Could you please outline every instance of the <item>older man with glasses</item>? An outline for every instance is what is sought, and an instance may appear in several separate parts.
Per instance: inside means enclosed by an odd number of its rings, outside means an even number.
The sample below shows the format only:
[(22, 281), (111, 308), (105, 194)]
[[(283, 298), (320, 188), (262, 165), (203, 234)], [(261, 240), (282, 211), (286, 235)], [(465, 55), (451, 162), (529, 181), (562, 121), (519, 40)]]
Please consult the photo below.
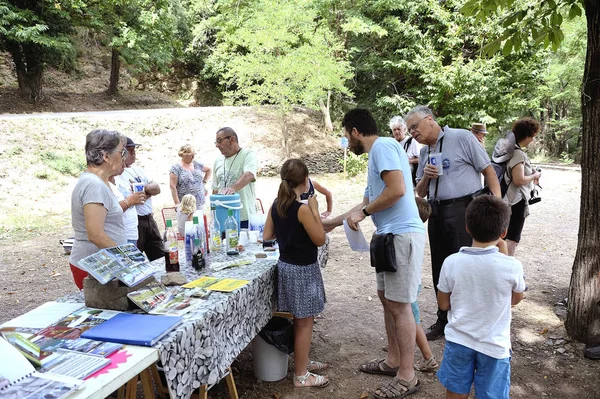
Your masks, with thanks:
[(258, 162), (254, 151), (248, 148), (241, 148), (238, 141), (238, 137), (235, 131), (229, 127), (223, 127), (217, 131), (215, 143), (216, 146), (224, 157), (216, 159), (213, 168), (213, 175), (212, 190), (213, 194), (221, 194), (230, 195), (235, 193), (239, 193), (243, 208), (240, 212), (240, 224), (241, 228), (248, 228), (249, 214), (256, 214), (256, 203), (255, 183), (258, 166)]
[[(465, 215), (467, 206), (473, 197), (482, 191), (481, 175), (483, 175), (490, 190), (495, 196), (500, 197), (499, 183), (487, 153), (470, 131), (464, 129), (440, 128), (431, 110), (425, 106), (417, 106), (408, 113), (405, 118), (409, 133), (423, 146), (420, 153), (416, 180), (417, 180), (416, 192), (421, 198), (426, 196), (432, 208), (432, 212), (428, 222), (428, 227), (434, 288), (437, 296), (437, 286), (442, 265), (446, 257), (459, 251), (462, 246), (471, 246), (472, 240), (465, 227)], [(442, 338), (447, 321), (447, 312), (438, 309), (436, 322), (428, 330), (427, 337), (430, 341)], [(437, 159), (441, 165), (434, 165), (431, 159)], [(437, 173), (440, 166), (442, 173)]]

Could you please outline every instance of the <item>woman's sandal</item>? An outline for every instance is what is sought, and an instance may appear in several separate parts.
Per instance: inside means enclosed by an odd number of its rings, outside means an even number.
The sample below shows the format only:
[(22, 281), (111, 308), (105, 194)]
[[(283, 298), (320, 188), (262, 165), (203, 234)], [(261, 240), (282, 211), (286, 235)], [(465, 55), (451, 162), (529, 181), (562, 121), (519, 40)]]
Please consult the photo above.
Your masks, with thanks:
[(375, 359), (367, 363), (363, 364), (359, 367), (359, 371), (371, 374), (386, 375), (391, 376), (395, 376), (398, 371), (398, 367), (393, 368), (389, 366), (385, 363), (385, 359), (381, 360)]
[(399, 399), (404, 398), (415, 393), (419, 391), (420, 387), (420, 382), (415, 375), (411, 381), (407, 381), (399, 379), (395, 376), (388, 384), (384, 385), (379, 388), (373, 393), (373, 397), (377, 399)]
[[(329, 379), (324, 376), (315, 374), (308, 371), (305, 375), (301, 376), (295, 376), (294, 386), (297, 388), (323, 388), (329, 385)], [(307, 382), (310, 377), (314, 377), (314, 383), (310, 385), (307, 384)], [(296, 382), (300, 383), (300, 385), (297, 385)]]
[(309, 360), (308, 362), (307, 369), (309, 372), (317, 371), (321, 371), (326, 369), (330, 367), (331, 366), (327, 363), (323, 363), (318, 361)]

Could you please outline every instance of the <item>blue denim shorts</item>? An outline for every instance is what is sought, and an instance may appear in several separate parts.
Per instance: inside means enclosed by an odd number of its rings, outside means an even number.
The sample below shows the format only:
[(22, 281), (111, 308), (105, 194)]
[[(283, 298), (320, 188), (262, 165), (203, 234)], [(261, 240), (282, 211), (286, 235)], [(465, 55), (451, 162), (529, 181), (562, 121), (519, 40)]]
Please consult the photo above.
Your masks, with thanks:
[(491, 357), (459, 344), (447, 341), (445, 346), (442, 363), (437, 376), (442, 385), (449, 391), (459, 394), (468, 394), (474, 383), (476, 399), (509, 399), (510, 381), (510, 358), (498, 359)]

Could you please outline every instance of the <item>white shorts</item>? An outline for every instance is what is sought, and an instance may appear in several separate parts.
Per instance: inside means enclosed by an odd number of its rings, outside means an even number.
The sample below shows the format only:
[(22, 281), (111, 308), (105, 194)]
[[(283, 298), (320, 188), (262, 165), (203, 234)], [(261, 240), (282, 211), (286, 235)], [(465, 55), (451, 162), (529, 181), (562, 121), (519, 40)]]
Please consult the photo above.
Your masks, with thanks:
[(414, 303), (417, 299), (419, 286), (421, 281), (421, 268), (424, 256), (425, 240), (425, 234), (421, 233), (404, 233), (394, 235), (394, 244), (396, 256), (397, 272), (386, 272), (376, 273), (377, 291), (384, 291), (385, 298), (392, 301), (402, 303)]

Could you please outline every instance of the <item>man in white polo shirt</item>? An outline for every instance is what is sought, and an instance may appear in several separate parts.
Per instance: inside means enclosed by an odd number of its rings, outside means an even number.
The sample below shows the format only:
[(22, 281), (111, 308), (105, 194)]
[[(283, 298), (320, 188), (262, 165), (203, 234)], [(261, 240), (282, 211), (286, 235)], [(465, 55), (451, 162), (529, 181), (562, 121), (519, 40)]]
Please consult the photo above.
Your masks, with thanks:
[(138, 237), (137, 246), (140, 251), (144, 252), (150, 261), (157, 259), (164, 256), (164, 250), (162, 238), (159, 231), (158, 226), (153, 216), (152, 197), (160, 193), (160, 186), (150, 178), (141, 167), (132, 165), (136, 160), (136, 148), (141, 144), (136, 144), (131, 138), (127, 137), (126, 149), (128, 150), (129, 154), (125, 161), (126, 167), (121, 177), (126, 178), (130, 183), (145, 183), (144, 190), (146, 197), (144, 202), (136, 206), (136, 210), (138, 215)]

